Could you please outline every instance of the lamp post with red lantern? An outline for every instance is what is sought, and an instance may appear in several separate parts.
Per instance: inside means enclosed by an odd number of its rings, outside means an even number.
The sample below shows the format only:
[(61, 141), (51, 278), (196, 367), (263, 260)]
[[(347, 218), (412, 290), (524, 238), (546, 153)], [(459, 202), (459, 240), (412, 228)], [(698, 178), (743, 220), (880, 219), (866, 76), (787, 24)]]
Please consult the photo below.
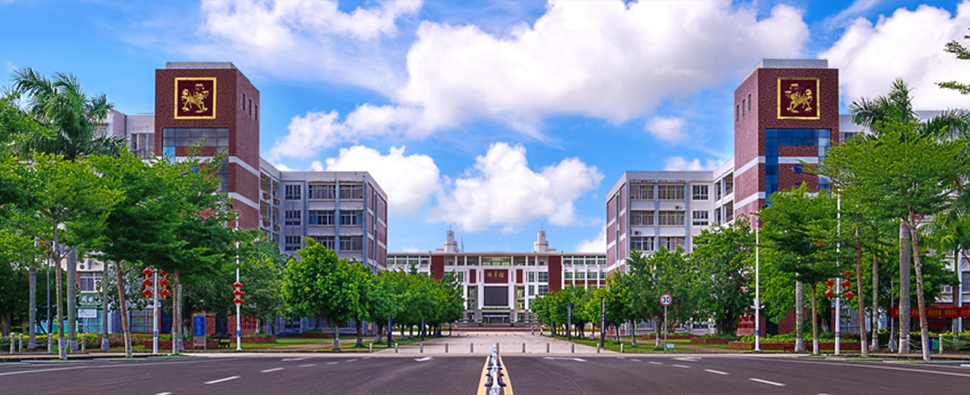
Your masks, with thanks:
[(142, 293), (146, 298), (152, 298), (153, 306), (153, 319), (152, 323), (153, 331), (153, 354), (158, 354), (158, 344), (159, 338), (158, 319), (159, 315), (158, 302), (158, 283), (157, 272), (149, 268), (145, 268), (142, 272), (145, 277), (141, 283), (146, 287)]
[(233, 302), (236, 307), (236, 335), (237, 341), (236, 350), (241, 352), (241, 306), (244, 302), (242, 298), (244, 294), (242, 290), (243, 284), (239, 282), (239, 272), (237, 266), (237, 281), (233, 285)]

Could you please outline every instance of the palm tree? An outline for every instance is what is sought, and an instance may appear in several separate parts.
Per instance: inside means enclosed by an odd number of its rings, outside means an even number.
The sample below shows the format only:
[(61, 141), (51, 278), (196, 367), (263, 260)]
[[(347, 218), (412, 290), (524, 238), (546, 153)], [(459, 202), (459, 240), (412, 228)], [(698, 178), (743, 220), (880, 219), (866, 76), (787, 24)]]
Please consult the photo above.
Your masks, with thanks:
[[(892, 84), (889, 94), (872, 99), (863, 98), (852, 102), (849, 107), (854, 122), (877, 136), (881, 133), (881, 122), (892, 120), (903, 123), (917, 122), (919, 126), (917, 135), (912, 138), (933, 137), (965, 138), (970, 135), (970, 113), (966, 110), (945, 110), (932, 118), (921, 122), (913, 108), (911, 90), (902, 79), (896, 79)], [(910, 349), (909, 341), (910, 319), (910, 301), (909, 297), (910, 281), (910, 228), (901, 220), (899, 226), (899, 265), (900, 284), (899, 317), (900, 322), (899, 353), (908, 353)]]
[[(64, 156), (69, 162), (90, 154), (118, 155), (125, 146), (124, 138), (119, 136), (98, 135), (98, 128), (107, 118), (113, 107), (104, 94), (94, 97), (87, 97), (74, 75), (56, 72), (54, 80), (50, 80), (31, 68), (26, 68), (15, 72), (13, 89), (26, 99), (25, 109), (40, 123), (48, 127), (53, 132), (49, 134), (37, 133), (30, 135), (21, 146), (21, 155), (28, 158), (33, 151)], [(68, 253), (68, 275), (67, 306), (68, 335), (72, 351), (77, 349), (76, 334), (76, 282), (77, 246), (72, 246)], [(35, 306), (29, 306), (32, 312)]]

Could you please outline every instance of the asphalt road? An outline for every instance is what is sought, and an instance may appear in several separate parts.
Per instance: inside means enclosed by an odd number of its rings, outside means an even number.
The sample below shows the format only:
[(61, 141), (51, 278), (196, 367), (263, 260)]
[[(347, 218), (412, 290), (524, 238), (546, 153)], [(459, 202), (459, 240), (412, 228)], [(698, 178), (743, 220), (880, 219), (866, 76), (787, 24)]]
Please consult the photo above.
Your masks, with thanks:
[[(375, 394), (477, 394), (485, 356), (405, 355), (388, 356), (266, 355), (255, 356), (193, 357), (20, 364), (0, 364), (0, 394)], [(872, 361), (852, 361), (756, 356), (736, 356), (578, 355), (516, 355), (509, 353), (503, 359), (514, 394), (911, 394), (970, 394), (970, 369), (956, 364), (945, 365)]]

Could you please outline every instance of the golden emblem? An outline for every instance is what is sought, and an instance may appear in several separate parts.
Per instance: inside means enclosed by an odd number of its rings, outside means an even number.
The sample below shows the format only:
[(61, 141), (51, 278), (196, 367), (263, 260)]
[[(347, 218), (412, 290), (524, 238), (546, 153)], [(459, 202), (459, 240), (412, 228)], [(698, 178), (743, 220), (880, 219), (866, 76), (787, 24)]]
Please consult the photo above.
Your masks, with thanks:
[(205, 99), (209, 96), (210, 92), (204, 87), (202, 83), (196, 83), (194, 87), (194, 92), (190, 92), (190, 89), (183, 89), (181, 95), (182, 111), (187, 112), (194, 110), (195, 113), (205, 113), (209, 111), (205, 104)]
[(787, 111), (793, 114), (797, 114), (800, 113), (799, 108), (806, 112), (811, 113), (812, 109), (813, 93), (811, 89), (805, 89), (804, 92), (800, 90), (798, 83), (792, 83), (784, 93), (790, 100)]

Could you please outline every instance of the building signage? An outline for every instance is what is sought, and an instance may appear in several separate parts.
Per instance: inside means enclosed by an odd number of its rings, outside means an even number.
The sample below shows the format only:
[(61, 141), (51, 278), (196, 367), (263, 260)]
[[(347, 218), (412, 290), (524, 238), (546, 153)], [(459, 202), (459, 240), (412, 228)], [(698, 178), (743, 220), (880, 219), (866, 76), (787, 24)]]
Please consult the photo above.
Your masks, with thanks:
[(199, 347), (206, 347), (206, 315), (203, 313), (193, 313), (193, 345)]
[[(959, 317), (970, 318), (970, 307), (927, 307), (926, 309), (928, 318), (955, 318)], [(899, 307), (891, 307), (891, 317), (899, 317)], [(919, 317), (919, 311), (918, 307), (911, 307), (911, 317)]]
[(508, 283), (508, 277), (507, 270), (484, 269), (484, 282), (488, 284), (495, 283)]
[(78, 313), (77, 318), (84, 318), (88, 319), (93, 318), (97, 318), (98, 316), (98, 310), (94, 309), (78, 309)]
[(216, 78), (212, 77), (181, 77), (175, 79), (175, 101), (174, 118), (179, 119), (216, 119)]
[(819, 94), (819, 78), (778, 78), (777, 82), (778, 90), (777, 94), (778, 96), (778, 119), (816, 120), (820, 119), (820, 112), (818, 100)]

